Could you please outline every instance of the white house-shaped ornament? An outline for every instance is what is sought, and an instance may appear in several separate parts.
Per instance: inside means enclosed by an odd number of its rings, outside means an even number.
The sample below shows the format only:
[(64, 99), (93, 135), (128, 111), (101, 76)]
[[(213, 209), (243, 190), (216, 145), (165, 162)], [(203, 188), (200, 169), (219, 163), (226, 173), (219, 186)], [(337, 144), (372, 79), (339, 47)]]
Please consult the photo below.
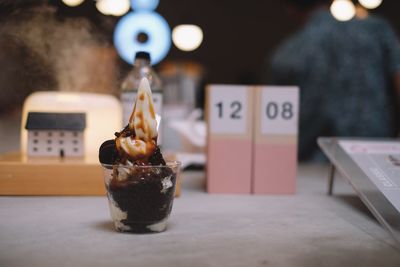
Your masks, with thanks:
[(28, 112), (27, 121), (25, 127), (28, 132), (27, 153), (29, 157), (81, 157), (85, 155), (84, 146), (84, 131), (86, 127), (86, 113), (60, 113), (38, 112)]

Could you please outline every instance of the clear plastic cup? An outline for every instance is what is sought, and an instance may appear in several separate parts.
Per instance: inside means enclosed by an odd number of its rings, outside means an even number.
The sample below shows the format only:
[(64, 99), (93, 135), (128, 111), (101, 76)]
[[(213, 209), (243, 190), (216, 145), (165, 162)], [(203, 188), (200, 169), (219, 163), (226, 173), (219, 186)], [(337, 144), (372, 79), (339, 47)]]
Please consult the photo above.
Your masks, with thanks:
[(124, 232), (143, 233), (160, 232), (165, 231), (167, 225), (167, 221), (171, 211), (175, 193), (176, 181), (179, 176), (181, 163), (176, 161), (169, 162), (164, 166), (143, 166), (121, 165), (112, 165), (102, 164), (111, 217), (117, 231)]

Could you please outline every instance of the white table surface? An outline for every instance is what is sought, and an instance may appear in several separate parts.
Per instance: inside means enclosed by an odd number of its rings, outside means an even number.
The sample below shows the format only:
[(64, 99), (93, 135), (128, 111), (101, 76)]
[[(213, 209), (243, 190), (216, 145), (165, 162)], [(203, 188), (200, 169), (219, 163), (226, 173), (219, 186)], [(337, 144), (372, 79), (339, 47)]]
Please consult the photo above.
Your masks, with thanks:
[(185, 173), (182, 196), (175, 200), (168, 230), (163, 233), (142, 235), (117, 233), (113, 230), (105, 197), (0, 197), (0, 266), (58, 266), (161, 266), (165, 267), (196, 266), (369, 266), (400, 266), (400, 252), (394, 248), (394, 243), (354, 194), (349, 186), (337, 179), (335, 194), (332, 198), (326, 195), (327, 177), (328, 170), (326, 166), (301, 166), (299, 170), (297, 195), (267, 196), (235, 195), (211, 195), (204, 193), (204, 174), (200, 172)]

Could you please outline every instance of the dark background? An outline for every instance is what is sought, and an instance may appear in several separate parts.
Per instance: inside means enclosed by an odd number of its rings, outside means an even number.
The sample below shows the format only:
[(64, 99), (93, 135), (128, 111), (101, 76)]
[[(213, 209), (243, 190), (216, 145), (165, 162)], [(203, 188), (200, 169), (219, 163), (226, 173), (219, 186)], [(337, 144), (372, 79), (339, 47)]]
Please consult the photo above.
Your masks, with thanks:
[[(203, 0), (199, 1), (181, 0), (160, 0), (160, 4), (156, 10), (166, 19), (171, 28), (182, 23), (193, 23), (198, 25), (203, 29), (204, 35), (203, 43), (197, 50), (190, 52), (182, 52), (172, 45), (171, 49), (166, 59), (171, 60), (189, 60), (199, 62), (206, 68), (206, 83), (260, 83), (268, 65), (268, 59), (275, 47), (299, 27), (286, 13), (283, 0), (250, 0), (244, 1), (222, 0)], [(93, 0), (87, 0), (78, 7), (67, 7), (59, 0), (40, 1), (36, 0), (0, 0), (0, 20), (6, 20), (8, 15), (18, 12), (23, 13), (24, 9), (45, 3), (57, 7), (57, 17), (61, 20), (72, 17), (84, 17), (89, 19), (97, 32), (101, 34), (107, 42), (112, 43), (112, 35), (113, 29), (119, 18), (110, 16), (106, 16), (97, 11)], [(392, 24), (398, 35), (400, 32), (400, 21), (398, 15), (400, 8), (400, 1), (390, 0), (384, 0), (382, 5), (371, 13), (387, 18)], [(130, 69), (129, 65), (120, 60), (122, 70)]]

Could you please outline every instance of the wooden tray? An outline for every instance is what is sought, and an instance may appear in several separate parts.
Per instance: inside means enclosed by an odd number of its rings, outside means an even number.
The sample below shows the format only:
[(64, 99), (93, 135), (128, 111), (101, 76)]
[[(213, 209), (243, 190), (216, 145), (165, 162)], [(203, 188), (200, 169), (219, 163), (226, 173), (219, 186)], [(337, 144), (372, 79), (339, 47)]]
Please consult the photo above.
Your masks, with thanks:
[[(50, 196), (69, 195), (105, 195), (105, 189), (103, 177), (102, 168), (96, 159), (85, 158), (77, 159), (58, 159), (48, 158), (28, 159), (17, 153), (0, 154), (0, 195), (46, 195)], [(180, 177), (178, 177), (176, 192), (176, 196), (180, 196)]]

